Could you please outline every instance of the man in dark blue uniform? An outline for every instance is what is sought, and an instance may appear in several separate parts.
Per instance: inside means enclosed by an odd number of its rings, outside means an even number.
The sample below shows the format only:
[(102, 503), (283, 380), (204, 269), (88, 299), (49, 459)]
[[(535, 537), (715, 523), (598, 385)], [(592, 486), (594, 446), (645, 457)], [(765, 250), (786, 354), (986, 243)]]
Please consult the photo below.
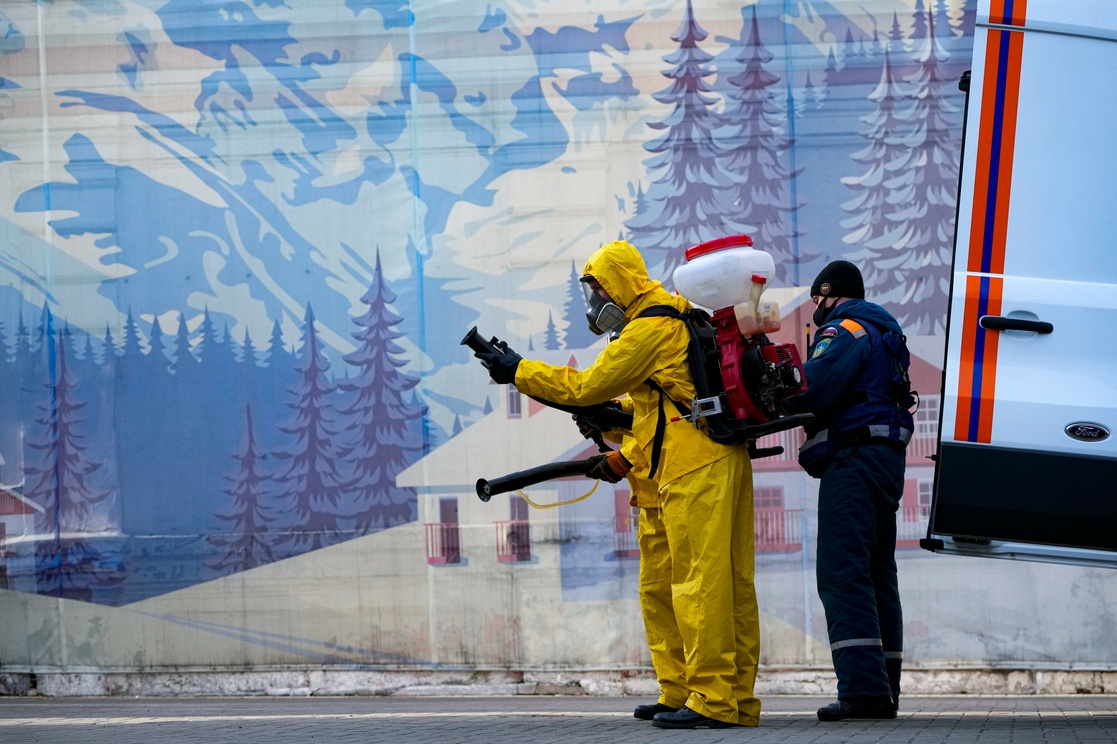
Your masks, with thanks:
[(896, 514), (904, 486), (905, 448), (913, 430), (907, 347), (898, 323), (883, 307), (866, 301), (862, 274), (853, 263), (835, 260), (822, 270), (811, 287), (816, 334), (804, 366), (809, 390), (786, 402), (788, 412), (814, 412), (815, 420), (806, 427), (807, 439), (799, 453), (799, 462), (810, 475), (820, 478), (816, 572), (819, 595), (824, 607), (838, 685), (838, 701), (818, 710), (819, 720), (834, 721), (859, 718), (890, 719), (897, 715), (902, 657), (902, 615), (895, 558)]

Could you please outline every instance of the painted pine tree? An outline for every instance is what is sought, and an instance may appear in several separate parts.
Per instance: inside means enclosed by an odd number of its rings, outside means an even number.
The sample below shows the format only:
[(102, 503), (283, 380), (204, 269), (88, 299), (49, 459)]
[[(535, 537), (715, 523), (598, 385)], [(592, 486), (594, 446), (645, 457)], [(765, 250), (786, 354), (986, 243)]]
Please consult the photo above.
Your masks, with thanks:
[(131, 359), (137, 359), (144, 354), (142, 334), (137, 323), (129, 309), (123, 329), (119, 353), (120, 356), (127, 357)]
[(278, 317), (274, 321), (267, 348), (267, 366), (280, 366), (285, 364), (294, 365), (294, 356), (285, 346), (283, 340), (281, 323)]
[(966, 70), (970, 68), (972, 61), (972, 24), (967, 35), (965, 30), (966, 14), (964, 7), (951, 8), (947, 0), (937, 0), (933, 20), (934, 35), (939, 39), (946, 57), (943, 63), (941, 73), (945, 79), (956, 84)]
[(861, 175), (842, 178), (842, 182), (855, 192), (855, 196), (841, 205), (851, 216), (841, 222), (842, 227), (849, 230), (842, 238), (844, 242), (859, 248), (846, 256), (861, 268), (867, 289), (875, 301), (883, 303), (898, 299), (904, 293), (905, 275), (893, 269), (903, 261), (905, 249), (900, 243), (905, 233), (904, 225), (893, 220), (897, 208), (896, 201), (903, 196), (896, 170), (908, 164), (909, 148), (905, 136), (909, 125), (899, 117), (899, 109), (904, 100), (904, 94), (894, 79), (890, 52), (886, 52), (880, 82), (868, 99), (875, 104), (873, 112), (862, 119), (867, 126), (862, 132), (868, 144), (850, 157), (865, 168)]
[(294, 418), (279, 428), (287, 436), (289, 445), (275, 454), (284, 464), (275, 477), (279, 492), (277, 502), (285, 517), (283, 525), (290, 532), (282, 539), (287, 556), (308, 549), (316, 549), (338, 542), (341, 530), (338, 512), (344, 481), (339, 469), (339, 426), (336, 420), (336, 388), (326, 375), (330, 365), (320, 347), (312, 308), (308, 303), (304, 319), (302, 345), (297, 358), (298, 383), (288, 391), (292, 397), (288, 405), (294, 413)]
[(13, 361), (20, 359), (31, 352), (30, 335), (30, 331), (25, 323), (21, 312), (18, 320), (17, 327), (12, 346), (12, 353)]
[(958, 109), (949, 99), (957, 91), (954, 81), (944, 79), (941, 69), (946, 56), (933, 31), (933, 17), (928, 17), (928, 32), (916, 57), (920, 69), (909, 78), (911, 106), (901, 114), (907, 125), (908, 158), (897, 170), (898, 209), (890, 216), (903, 230), (895, 243), (902, 253), (892, 268), (903, 280), (903, 293), (885, 304), (910, 334), (943, 334), (950, 279), (960, 141), (960, 123), (957, 119)]
[(840, 86), (840, 71), (836, 56), (832, 46), (827, 55), (827, 60), (824, 67), (823, 76), (823, 88), (824, 92), (822, 97), (825, 98), (836, 86)]
[(111, 328), (106, 323), (105, 334), (102, 339), (100, 359), (100, 364), (107, 364), (112, 362), (117, 356), (117, 347), (111, 332)]
[(810, 70), (806, 72), (806, 81), (804, 85), (804, 92), (802, 97), (804, 104), (804, 112), (808, 110), (807, 106), (818, 109), (822, 104), (825, 96), (824, 88), (815, 86), (812, 80)]
[(961, 10), (961, 16), (959, 20), (959, 33), (964, 38), (969, 38), (972, 46), (972, 37), (975, 29), (977, 5), (977, 0), (964, 0)]
[(934, 0), (934, 27), (936, 35), (941, 39), (950, 39), (956, 36), (955, 31), (955, 23), (951, 16), (951, 10), (948, 4), (948, 0)]
[(269, 541), (269, 525), (274, 519), (269, 513), (268, 503), (270, 479), (264, 464), (266, 455), (256, 443), (251, 406), (246, 404), (245, 436), (242, 447), (233, 456), (237, 463), (236, 472), (228, 480), (230, 485), (225, 491), (231, 498), (227, 509), (216, 513), (217, 518), (230, 525), (227, 533), (210, 535), (208, 541), (223, 552), (207, 563), (221, 574), (235, 573), (269, 563), (274, 560)]
[(351, 335), (358, 341), (357, 349), (343, 357), (357, 372), (343, 387), (350, 400), (343, 412), (347, 416), (352, 448), (349, 458), (353, 473), (350, 489), (354, 491), (357, 509), (355, 527), (361, 534), (413, 521), (418, 517), (415, 490), (396, 486), (396, 475), (417, 459), (424, 449), (420, 433), (413, 424), (423, 419), (423, 411), (405, 401), (405, 395), (417, 385), (418, 379), (401, 370), (407, 362), (402, 357), (404, 350), (396, 341), (404, 335), (396, 328), (403, 320), (391, 307), (396, 298), (383, 277), (380, 256), (378, 251), (370, 288), (360, 299), (369, 309), (354, 321), (359, 329)]
[(249, 330), (246, 325), (243, 341), (240, 346), (239, 362), (247, 365), (252, 368), (256, 368), (261, 366), (260, 357), (255, 345), (250, 336)]
[(625, 223), (631, 241), (645, 257), (651, 274), (660, 278), (669, 289), (673, 286), (672, 273), (683, 261), (685, 249), (715, 237), (747, 231), (747, 225), (736, 217), (740, 207), (734, 201), (733, 179), (722, 166), (727, 152), (713, 134), (723, 123), (715, 108), (718, 102), (707, 79), (714, 74), (711, 64), (712, 56), (698, 46), (708, 35), (695, 20), (691, 0), (687, 0), (684, 19), (671, 38), (678, 43), (678, 50), (662, 58), (672, 66), (662, 74), (671, 81), (667, 87), (653, 96), (657, 101), (672, 108), (663, 120), (650, 122), (648, 126), (663, 133), (643, 146), (653, 155), (644, 161), (648, 173), (647, 210)]
[(49, 378), (45, 385), (47, 393), (37, 406), (38, 414), (33, 421), (33, 429), (26, 434), (24, 466), (25, 495), (41, 507), (36, 526), (41, 539), (36, 542), (36, 581), (38, 594), (91, 602), (95, 590), (119, 584), (123, 577), (121, 568), (110, 563), (108, 555), (93, 544), (92, 538), (111, 527), (110, 517), (98, 508), (107, 505), (111, 492), (97, 486), (93, 476), (101, 465), (88, 458), (81, 411), (85, 404), (80, 398), (77, 381), (70, 368), (68, 345), (61, 333), (55, 334), (50, 329), (49, 309), (45, 308), (46, 330), (38, 356)]
[(913, 48), (918, 49), (922, 42), (931, 33), (928, 21), (930, 14), (924, 4), (924, 0), (916, 0), (912, 16), (912, 32), (911, 37), (917, 46)]
[(904, 33), (899, 21), (898, 15), (894, 10), (888, 38), (886, 49), (893, 54), (899, 54), (904, 51), (911, 51), (906, 41)]
[(798, 263), (798, 233), (794, 226), (795, 211), (801, 206), (793, 202), (793, 182), (802, 170), (792, 171), (786, 162), (792, 142), (786, 134), (788, 112), (776, 105), (775, 96), (784, 88), (776, 89), (782, 79), (768, 71), (767, 66), (774, 58), (761, 39), (754, 5), (750, 21), (743, 24), (740, 38), (733, 44), (741, 71), (728, 77), (723, 91), (726, 99), (725, 126), (719, 133), (726, 152), (725, 167), (736, 180), (736, 201), (739, 219), (757, 226), (751, 233), (757, 249), (770, 253), (775, 260), (777, 278), (784, 283), (795, 283)]
[(223, 375), (234, 376), (237, 362), (232, 338), (226, 333), (223, 337), (218, 334), (214, 323), (207, 307), (203, 313), (203, 319), (199, 327), (197, 340), (194, 349), (195, 356), (205, 365), (211, 377), (219, 378)]
[(82, 360), (91, 363), (96, 363), (96, 352), (93, 343), (91, 334), (86, 331), (82, 331), (80, 345), (81, 348), (80, 353)]
[(170, 364), (164, 346), (164, 333), (157, 315), (153, 320), (149, 338), (150, 351), (145, 358), (145, 362), (153, 367), (153, 372), (165, 372), (168, 368)]
[(559, 341), (558, 334), (553, 318), (553, 312), (548, 312), (548, 321), (544, 335), (543, 348), (547, 350), (555, 350), (563, 348)]
[(578, 270), (572, 260), (571, 265), (571, 272), (563, 308), (563, 317), (567, 324), (564, 336), (564, 344), (566, 349), (584, 349), (595, 343), (598, 338), (589, 328), (585, 317), (586, 305)]
[(177, 377), (182, 378), (190, 375), (197, 369), (197, 360), (192, 351), (188, 327), (185, 316), (180, 313), (175, 337), (172, 347), (172, 370)]

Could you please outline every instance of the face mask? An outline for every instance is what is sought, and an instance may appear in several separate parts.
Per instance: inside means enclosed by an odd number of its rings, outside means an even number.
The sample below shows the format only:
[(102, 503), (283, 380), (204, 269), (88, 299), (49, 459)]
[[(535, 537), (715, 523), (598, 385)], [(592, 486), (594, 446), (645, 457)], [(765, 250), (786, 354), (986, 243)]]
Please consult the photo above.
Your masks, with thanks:
[(816, 327), (819, 327), (823, 325), (834, 309), (835, 305), (827, 306), (828, 298), (824, 298), (817, 306), (813, 314), (812, 319)]
[(588, 277), (582, 277), (582, 288), (587, 307), (586, 316), (590, 330), (597, 335), (601, 335), (617, 328), (624, 323), (624, 311), (619, 306), (597, 294), (590, 286), (587, 281)]

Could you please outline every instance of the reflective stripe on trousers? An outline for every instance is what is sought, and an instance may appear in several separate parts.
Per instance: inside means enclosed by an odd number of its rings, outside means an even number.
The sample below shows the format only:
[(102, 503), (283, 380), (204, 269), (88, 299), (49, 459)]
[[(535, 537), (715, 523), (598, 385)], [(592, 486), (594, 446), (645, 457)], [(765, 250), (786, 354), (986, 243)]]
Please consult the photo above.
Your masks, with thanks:
[[(852, 639), (838, 642), (830, 645), (831, 651), (853, 646), (879, 646), (883, 648), (883, 643), (881, 639), (877, 638), (866, 638), (864, 639)], [(884, 658), (890, 658), (903, 659), (903, 651), (883, 651)]]

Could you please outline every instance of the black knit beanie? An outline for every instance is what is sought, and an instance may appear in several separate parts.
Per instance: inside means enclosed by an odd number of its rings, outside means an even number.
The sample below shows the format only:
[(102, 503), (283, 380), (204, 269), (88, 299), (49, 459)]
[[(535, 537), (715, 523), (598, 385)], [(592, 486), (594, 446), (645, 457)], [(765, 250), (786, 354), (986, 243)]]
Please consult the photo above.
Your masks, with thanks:
[(859, 299), (865, 299), (864, 282), (860, 271), (853, 263), (843, 260), (836, 260), (824, 267), (811, 285), (810, 297), (819, 296), (824, 298), (835, 297), (845, 297)]

